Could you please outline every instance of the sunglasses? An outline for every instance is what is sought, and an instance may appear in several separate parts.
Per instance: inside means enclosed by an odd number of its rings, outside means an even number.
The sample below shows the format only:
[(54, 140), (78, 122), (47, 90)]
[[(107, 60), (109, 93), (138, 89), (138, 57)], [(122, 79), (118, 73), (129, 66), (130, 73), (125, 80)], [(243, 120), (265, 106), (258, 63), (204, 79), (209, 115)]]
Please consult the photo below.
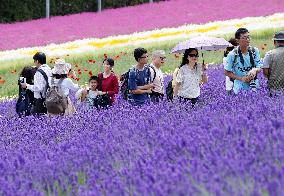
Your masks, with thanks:
[(165, 59), (166, 61), (166, 57), (160, 57), (160, 60), (164, 61)]
[(192, 57), (197, 57), (198, 59), (199, 55), (197, 54), (190, 54), (187, 56)]
[(147, 56), (142, 56), (139, 58), (148, 58), (148, 54)]

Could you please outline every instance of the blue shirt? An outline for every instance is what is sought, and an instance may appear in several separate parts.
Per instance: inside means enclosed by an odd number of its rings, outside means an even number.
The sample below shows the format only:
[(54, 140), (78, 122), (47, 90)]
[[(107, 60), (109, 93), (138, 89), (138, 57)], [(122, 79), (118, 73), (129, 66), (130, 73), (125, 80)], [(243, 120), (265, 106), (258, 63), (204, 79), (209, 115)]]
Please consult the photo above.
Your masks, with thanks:
[[(237, 75), (237, 76), (242, 77), (246, 76), (253, 67), (253, 66), (250, 61), (250, 56), (248, 51), (246, 55), (242, 54), (242, 55), (244, 59), (244, 64), (241, 63), (239, 54), (237, 57), (237, 62), (234, 66), (235, 52), (233, 49), (228, 55), (228, 63), (225, 67), (224, 66), (225, 70), (232, 72)], [(233, 89), (236, 94), (242, 89), (244, 90), (248, 90), (250, 89), (250, 85), (249, 83), (245, 83), (242, 81), (238, 80), (234, 80), (234, 85)], [(255, 49), (255, 57), (254, 59), (256, 68), (260, 68), (260, 54), (258, 49), (257, 48), (253, 48)], [(256, 88), (259, 88), (259, 83), (258, 78), (255, 82), (256, 84)], [(238, 46), (237, 49), (239, 48)]]
[[(136, 68), (131, 68), (129, 72), (128, 87), (129, 90), (137, 90), (138, 86), (143, 86), (149, 83), (150, 76), (150, 72), (149, 68), (144, 67), (143, 70), (139, 70)], [(130, 94), (129, 97), (130, 102), (134, 104), (135, 105), (140, 105), (144, 104), (150, 100), (148, 92), (143, 94)]]

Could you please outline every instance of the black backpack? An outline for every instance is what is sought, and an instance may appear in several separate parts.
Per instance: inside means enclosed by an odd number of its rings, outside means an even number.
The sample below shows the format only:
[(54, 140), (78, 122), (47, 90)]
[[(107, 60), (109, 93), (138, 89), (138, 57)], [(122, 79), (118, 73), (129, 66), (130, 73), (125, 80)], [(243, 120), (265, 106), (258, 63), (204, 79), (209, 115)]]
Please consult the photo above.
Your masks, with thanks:
[(101, 108), (106, 108), (112, 105), (111, 98), (108, 94), (103, 94), (105, 95), (100, 95), (96, 96), (93, 100), (94, 106), (95, 107), (98, 109)]
[(16, 103), (16, 111), (19, 116), (19, 117), (26, 116), (30, 115), (31, 113), (32, 104), (27, 92), (25, 89), (22, 89), (19, 95), (19, 97)]
[[(172, 100), (173, 99), (173, 95), (174, 91), (173, 86), (172, 87), (173, 77), (168, 83), (166, 89), (166, 95), (168, 100)], [(178, 75), (178, 72), (177, 73)]]
[(128, 71), (121, 75), (120, 80), (120, 91), (122, 95), (122, 98), (125, 100), (129, 99), (128, 98), (128, 83), (130, 68)]
[[(128, 85), (129, 73), (131, 70), (135, 70), (136, 74), (137, 77), (137, 74), (138, 70), (134, 67), (133, 67), (128, 70), (128, 71), (121, 75), (120, 80), (120, 91), (122, 95), (122, 97), (124, 100), (128, 100), (128, 96), (129, 92)], [(149, 74), (147, 78), (147, 83), (153, 82), (155, 80), (156, 76), (156, 72), (153, 66), (149, 65), (146, 65), (146, 66), (149, 70)], [(154, 72), (154, 76), (152, 80), (151, 82), (150, 80), (151, 75), (150, 68), (151, 68)]]
[(174, 90), (173, 92), (173, 86), (172, 85), (173, 79), (171, 79), (168, 84), (166, 88), (166, 95), (168, 100), (172, 100), (173, 98), (173, 94)]
[[(97, 109), (100, 108), (107, 108), (107, 107), (112, 105), (112, 101), (110, 96), (108, 95), (110, 94), (105, 94), (103, 95), (99, 95), (95, 97), (93, 101), (94, 101), (94, 105)], [(98, 75), (99, 79), (99, 83), (98, 90), (102, 91), (102, 85), (103, 75), (102, 73)]]

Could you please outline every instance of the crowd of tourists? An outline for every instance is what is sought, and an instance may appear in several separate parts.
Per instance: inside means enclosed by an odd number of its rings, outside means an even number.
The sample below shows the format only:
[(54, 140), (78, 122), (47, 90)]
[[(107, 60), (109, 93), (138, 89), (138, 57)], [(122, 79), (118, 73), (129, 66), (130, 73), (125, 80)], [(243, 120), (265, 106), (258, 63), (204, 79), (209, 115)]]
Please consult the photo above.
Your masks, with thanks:
[[(136, 63), (126, 73), (122, 74), (120, 78), (114, 73), (113, 68), (115, 64), (113, 59), (107, 58), (103, 60), (104, 71), (89, 78), (88, 87), (81, 87), (70, 78), (76, 78), (76, 74), (72, 66), (63, 59), (57, 59), (52, 70), (46, 62), (46, 55), (41, 52), (37, 52), (33, 57), (36, 68), (30, 67), (25, 67), (20, 74), (19, 85), (19, 98), (16, 106), (17, 112), (20, 116), (26, 116), (31, 114), (38, 115), (46, 114), (51, 115), (72, 115), (76, 110), (76, 104), (84, 104), (88, 109), (107, 108), (115, 104), (118, 93), (128, 102), (133, 105), (138, 106), (152, 102), (154, 103), (164, 100), (176, 100), (189, 103), (193, 106), (197, 103), (201, 93), (201, 86), (208, 82), (207, 69), (207, 65), (198, 63), (199, 53), (197, 48), (187, 48), (183, 54), (181, 63), (174, 71), (173, 78), (168, 84), (164, 84), (164, 75), (161, 68), (166, 62), (166, 53), (162, 50), (153, 51), (150, 63), (148, 51), (144, 48), (136, 48), (133, 53)], [(267, 52), (262, 62), (261, 62), (259, 49), (250, 45), (251, 38), (249, 32), (246, 28), (239, 28), (235, 33), (235, 37), (230, 39), (231, 46), (225, 50), (223, 60), (226, 85), (225, 87), (228, 94), (237, 94), (241, 91), (256, 91), (260, 88), (258, 75), (261, 71), (267, 78), (269, 91), (271, 95), (280, 92), (284, 92), (284, 32), (279, 32), (275, 34), (273, 38), (275, 49)], [(75, 92), (77, 103), (73, 103), (69, 97), (70, 91)]]

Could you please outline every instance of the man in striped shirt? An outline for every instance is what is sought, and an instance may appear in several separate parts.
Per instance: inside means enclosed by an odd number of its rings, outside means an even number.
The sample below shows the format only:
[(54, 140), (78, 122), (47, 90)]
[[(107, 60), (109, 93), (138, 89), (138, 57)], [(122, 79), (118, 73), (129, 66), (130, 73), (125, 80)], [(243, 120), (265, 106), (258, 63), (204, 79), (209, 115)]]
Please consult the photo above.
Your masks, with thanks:
[(274, 44), (276, 48), (267, 52), (264, 58), (263, 67), (262, 66), (264, 75), (268, 78), (268, 87), (271, 93), (273, 94), (276, 92), (281, 91), (279, 92), (284, 92), (284, 31), (275, 34), (274, 39)]

